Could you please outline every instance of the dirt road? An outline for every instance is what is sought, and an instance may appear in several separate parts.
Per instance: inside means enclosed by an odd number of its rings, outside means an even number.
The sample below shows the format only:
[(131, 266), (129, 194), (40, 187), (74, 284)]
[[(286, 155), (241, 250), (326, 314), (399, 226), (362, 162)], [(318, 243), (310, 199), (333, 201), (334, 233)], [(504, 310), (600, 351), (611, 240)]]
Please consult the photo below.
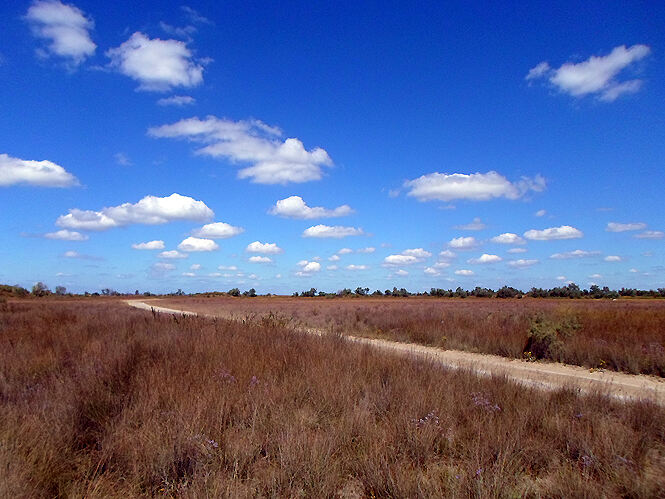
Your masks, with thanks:
[[(345, 335), (346, 340), (356, 343), (366, 345), (395, 353), (433, 360), (450, 368), (468, 370), (484, 376), (503, 376), (521, 384), (548, 390), (571, 387), (585, 393), (598, 392), (617, 399), (632, 400), (645, 399), (665, 406), (665, 380), (653, 376), (633, 375), (608, 371), (591, 371), (586, 368), (556, 363), (536, 362), (529, 362), (492, 355), (442, 349), (420, 345), (403, 343)], [(189, 311), (156, 306), (137, 300), (126, 300), (127, 304), (133, 307), (162, 313), (179, 314), (195, 316), (200, 314)], [(299, 331), (319, 335), (326, 333), (309, 327)], [(215, 315), (201, 314), (203, 316), (212, 317)]]

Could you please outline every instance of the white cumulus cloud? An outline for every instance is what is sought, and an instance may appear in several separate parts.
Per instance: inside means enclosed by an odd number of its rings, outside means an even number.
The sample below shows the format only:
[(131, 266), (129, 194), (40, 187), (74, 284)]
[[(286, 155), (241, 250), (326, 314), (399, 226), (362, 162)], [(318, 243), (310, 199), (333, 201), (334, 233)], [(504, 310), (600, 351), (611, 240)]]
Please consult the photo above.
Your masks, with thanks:
[(435, 276), (441, 275), (440, 274), (440, 273), (436, 268), (432, 267), (427, 267), (424, 269), (424, 273), (428, 275)]
[(439, 200), (446, 201), (461, 199), (476, 201), (485, 201), (497, 198), (518, 199), (531, 191), (540, 192), (544, 190), (546, 186), (545, 179), (539, 175), (533, 178), (523, 177), (518, 181), (512, 182), (493, 170), (487, 173), (463, 174), (459, 173), (449, 174), (435, 172), (404, 183), (405, 187), (410, 189), (407, 195), (412, 196), (421, 201)]
[(84, 241), (89, 239), (89, 236), (80, 233), (76, 231), (71, 231), (64, 229), (53, 232), (44, 234), (44, 237), (48, 239), (60, 240), (75, 241)]
[(321, 270), (321, 265), (319, 262), (313, 261), (302, 260), (297, 264), (300, 268), (300, 270), (296, 272), (296, 275), (303, 277), (308, 276)]
[(353, 253), (353, 250), (349, 248), (341, 248), (337, 253), (338, 255), (342, 255), (349, 254)]
[(398, 270), (393, 273), (398, 276), (405, 276), (409, 275), (409, 272), (405, 270), (401, 269)]
[(553, 240), (560, 240), (582, 238), (584, 233), (578, 229), (571, 226), (564, 225), (559, 227), (554, 227), (541, 230), (534, 230), (536, 229), (529, 230), (524, 233), (524, 237), (529, 240), (538, 240), (542, 241)]
[(512, 233), (503, 233), (499, 235), (491, 238), (491, 242), (502, 244), (524, 244), (527, 242), (523, 238), (516, 234)]
[(175, 193), (166, 197), (146, 196), (135, 204), (127, 203), (113, 207), (105, 207), (99, 211), (71, 209), (67, 215), (60, 216), (56, 221), (56, 225), (66, 228), (99, 231), (134, 224), (156, 225), (176, 221), (188, 220), (199, 221), (211, 218), (214, 213), (204, 202)]
[(213, 239), (223, 239), (232, 237), (240, 234), (244, 232), (244, 228), (235, 226), (222, 222), (217, 222), (213, 223), (207, 224), (200, 228), (193, 231), (192, 234), (197, 237)]
[(46, 160), (39, 161), (31, 160), (25, 160), (12, 157), (6, 154), (0, 154), (0, 187), (22, 184), (33, 185), (43, 187), (69, 187), (78, 185), (79, 183), (76, 177), (68, 172), (61, 166)]
[(470, 276), (474, 275), (474, 272), (472, 270), (464, 269), (459, 269), (454, 272), (455, 275), (466, 276)]
[(327, 259), (330, 261), (338, 261), (340, 260), (340, 256), (336, 254), (331, 256)]
[(594, 95), (604, 101), (613, 101), (623, 94), (638, 92), (643, 82), (638, 79), (620, 81), (616, 78), (622, 71), (648, 55), (651, 49), (647, 46), (638, 44), (630, 47), (623, 45), (615, 47), (610, 53), (604, 56), (591, 56), (586, 60), (578, 63), (566, 62), (557, 69), (552, 69), (547, 62), (542, 62), (530, 70), (526, 77), (527, 81), (545, 78), (560, 91), (575, 97)]
[(125, 75), (139, 82), (139, 89), (151, 91), (167, 91), (174, 87), (193, 87), (203, 82), (203, 66), (194, 60), (192, 53), (187, 47), (185, 42), (174, 40), (151, 39), (141, 32), (135, 32), (130, 38), (118, 47), (110, 49), (105, 54), (111, 59), (110, 66)]
[(246, 247), (245, 251), (250, 253), (273, 254), (279, 254), (283, 252), (283, 249), (279, 247), (276, 243), (262, 243), (258, 241), (254, 241)]
[(83, 11), (71, 4), (65, 4), (57, 0), (46, 0), (44, 1), (34, 1), (27, 11), (26, 18), (31, 27), (33, 34), (37, 37), (48, 41), (46, 48), (38, 50), (38, 55), (45, 57), (53, 55), (66, 59), (69, 65), (74, 67), (79, 65), (88, 57), (94, 54), (96, 47), (90, 36), (90, 32), (94, 27), (94, 21), (85, 15)]
[(453, 238), (448, 244), (449, 247), (454, 249), (461, 250), (467, 250), (472, 249), (478, 246), (478, 241), (474, 237), (471, 236), (467, 237), (461, 237)]
[(515, 247), (507, 250), (508, 253), (514, 254), (519, 253), (523, 253), (527, 252), (527, 249), (525, 248), (519, 247)]
[(165, 245), (164, 241), (160, 240), (153, 240), (153, 241), (137, 243), (131, 245), (132, 248), (138, 250), (160, 250), (164, 249)]
[(360, 228), (344, 226), (331, 226), (320, 224), (308, 228), (302, 232), (302, 237), (321, 238), (342, 238), (352, 236), (359, 236), (364, 234), (364, 231)]
[(214, 241), (210, 239), (201, 238), (195, 237), (190, 236), (185, 239), (178, 245), (178, 249), (182, 251), (191, 252), (206, 252), (213, 251), (219, 249), (218, 244)]
[(496, 255), (488, 254), (482, 254), (480, 257), (467, 260), (467, 263), (476, 264), (484, 264), (497, 263), (503, 260), (500, 256)]
[(423, 260), (432, 256), (432, 254), (422, 248), (415, 248), (413, 249), (407, 249), (398, 254), (390, 255), (384, 258), (383, 266), (396, 266), (409, 265), (423, 261)]
[(604, 258), (604, 261), (609, 262), (619, 262), (623, 261), (622, 257), (621, 257), (617, 255), (609, 255)]
[(384, 265), (391, 266), (409, 265), (416, 263), (420, 260), (414, 256), (398, 254), (393, 254), (395, 255), (390, 255), (384, 258)]
[(298, 183), (319, 180), (323, 177), (323, 166), (332, 166), (332, 160), (324, 149), (317, 147), (308, 151), (300, 140), (296, 138), (281, 139), (282, 133), (278, 128), (269, 126), (259, 120), (233, 121), (210, 116), (203, 120), (196, 118), (184, 119), (173, 124), (150, 128), (148, 133), (151, 137), (184, 139), (201, 144), (195, 153), (218, 158), (225, 158), (234, 163), (249, 163), (250, 165), (239, 170), (238, 178), (250, 178), (253, 183), (268, 184), (279, 184)]
[(286, 218), (303, 219), (329, 218), (346, 216), (354, 212), (349, 205), (345, 205), (339, 206), (333, 209), (329, 209), (321, 207), (309, 207), (300, 196), (291, 196), (277, 201), (275, 205), (270, 209), (268, 213)]

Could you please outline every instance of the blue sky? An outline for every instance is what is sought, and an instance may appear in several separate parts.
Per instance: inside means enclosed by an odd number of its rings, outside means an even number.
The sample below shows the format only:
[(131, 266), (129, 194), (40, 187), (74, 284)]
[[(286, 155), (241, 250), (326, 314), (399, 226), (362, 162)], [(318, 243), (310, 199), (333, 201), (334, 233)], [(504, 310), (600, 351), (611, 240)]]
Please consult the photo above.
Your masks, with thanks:
[(513, 5), (452, 3), (440, 4), (331, 2), (327, 4), (244, 2), (119, 2), (12, 1), (0, 6), (0, 233), (0, 282), (30, 287), (37, 281), (78, 291), (112, 288), (120, 291), (227, 290), (232, 287), (284, 294), (312, 287), (332, 291), (347, 287), (427, 289), (485, 286), (552, 287), (573, 281), (582, 286), (657, 288), (665, 285), (663, 214), (665, 135), (664, 7), (655, 2), (519, 3)]

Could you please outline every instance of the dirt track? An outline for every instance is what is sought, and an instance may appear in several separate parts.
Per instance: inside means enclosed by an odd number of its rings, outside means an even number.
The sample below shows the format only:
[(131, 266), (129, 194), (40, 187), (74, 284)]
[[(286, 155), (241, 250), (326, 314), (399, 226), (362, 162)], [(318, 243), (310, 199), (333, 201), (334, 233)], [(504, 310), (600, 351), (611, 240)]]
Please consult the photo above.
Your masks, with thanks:
[[(619, 399), (637, 400), (642, 399), (665, 405), (665, 381), (654, 376), (633, 375), (608, 371), (599, 371), (591, 372), (586, 368), (555, 363), (529, 362), (492, 355), (442, 349), (420, 345), (403, 343), (345, 335), (347, 340), (399, 354), (409, 355), (434, 360), (454, 369), (465, 369), (484, 376), (504, 376), (519, 383), (547, 390), (569, 387), (577, 389), (584, 393), (597, 392)], [(126, 300), (127, 304), (133, 307), (163, 313), (190, 315), (214, 316), (183, 310), (154, 306), (139, 300)], [(320, 335), (326, 333), (310, 328), (299, 330), (306, 333)]]

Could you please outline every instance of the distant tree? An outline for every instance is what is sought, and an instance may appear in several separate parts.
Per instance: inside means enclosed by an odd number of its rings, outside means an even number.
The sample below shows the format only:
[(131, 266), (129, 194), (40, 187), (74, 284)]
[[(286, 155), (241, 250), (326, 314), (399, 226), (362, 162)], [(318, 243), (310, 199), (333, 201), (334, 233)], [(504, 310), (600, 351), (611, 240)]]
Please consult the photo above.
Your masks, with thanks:
[(240, 290), (237, 288), (233, 288), (228, 291), (228, 295), (236, 297), (240, 296)]
[(317, 292), (316, 288), (310, 288), (310, 290), (308, 291), (302, 291), (300, 294), (301, 297), (312, 297), (316, 296)]
[(372, 293), (372, 296), (381, 296), (384, 294), (378, 289), (376, 290)]
[(250, 289), (242, 293), (243, 296), (250, 297), (255, 297), (257, 296), (256, 291), (254, 288), (250, 288)]
[(55, 294), (61, 296), (66, 294), (67, 292), (66, 288), (63, 286), (56, 286), (55, 290)]
[(136, 292), (133, 294), (138, 295), (139, 295), (139, 290), (138, 289), (134, 291)]
[(185, 292), (181, 289), (179, 288), (174, 294), (177, 296), (184, 296), (185, 294)]
[(504, 286), (498, 290), (496, 294), (496, 298), (510, 298), (521, 297), (523, 293), (519, 290), (515, 288), (507, 286)]
[(32, 293), (34, 296), (41, 297), (51, 294), (51, 292), (49, 288), (44, 283), (40, 281), (35, 284), (32, 288)]
[(368, 294), (369, 290), (369, 288), (356, 287), (355, 294), (360, 296), (364, 296)]

